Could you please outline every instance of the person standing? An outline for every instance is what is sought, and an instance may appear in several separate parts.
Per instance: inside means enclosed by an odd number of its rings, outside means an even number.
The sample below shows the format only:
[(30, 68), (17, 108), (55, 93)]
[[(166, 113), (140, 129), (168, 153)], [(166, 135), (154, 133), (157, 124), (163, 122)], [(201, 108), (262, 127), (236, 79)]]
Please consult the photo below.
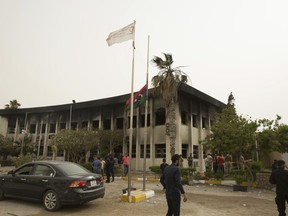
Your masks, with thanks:
[(213, 158), (213, 169), (214, 173), (217, 173), (218, 163), (217, 165), (217, 160), (218, 154), (215, 154)]
[(285, 169), (285, 161), (281, 160), (278, 160), (277, 164), (278, 168), (274, 171), (272, 173), (269, 179), (269, 182), (276, 185), (276, 196), (275, 200), (277, 207), (278, 213), (279, 211), (279, 216), (286, 216), (286, 203), (284, 202), (288, 202), (288, 171), (286, 170)]
[(129, 157), (127, 153), (126, 152), (125, 156), (123, 156), (122, 160), (124, 168), (124, 176), (126, 176), (128, 172), (129, 168)]
[(217, 162), (218, 168), (217, 166), (217, 171), (221, 171), (224, 175), (224, 166), (225, 160), (222, 154), (220, 154), (217, 158)]
[(228, 176), (231, 172), (233, 164), (232, 161), (232, 157), (228, 152), (225, 157), (225, 167), (226, 173)]
[(189, 169), (192, 169), (193, 167), (193, 156), (191, 152), (187, 159), (188, 161), (188, 165)]
[(183, 202), (187, 202), (187, 198), (183, 187), (181, 183), (181, 179), (180, 170), (178, 167), (179, 165), (180, 155), (176, 154), (172, 156), (172, 164), (168, 166), (164, 169), (164, 178), (166, 186), (166, 197), (168, 208), (168, 210), (166, 216), (178, 216), (180, 215), (181, 195), (182, 193), (183, 197)]
[(164, 191), (166, 188), (166, 187), (164, 179), (164, 169), (169, 165), (166, 163), (166, 159), (164, 157), (160, 166), (161, 173), (160, 182), (162, 184), (163, 188)]
[(105, 172), (107, 179), (106, 178), (106, 183), (110, 183), (110, 178), (111, 174), (110, 176), (111, 172), (111, 161), (109, 156), (106, 156), (105, 161)]
[(103, 177), (104, 179), (104, 173), (105, 165), (105, 161), (103, 157), (101, 160), (101, 174)]
[(206, 171), (208, 172), (212, 171), (213, 159), (210, 153), (208, 153), (207, 156), (204, 161), (205, 161)]
[(101, 162), (99, 158), (100, 157), (95, 157), (95, 159), (92, 163), (92, 167), (93, 173), (101, 174)]
[(114, 154), (110, 155), (110, 173), (112, 178), (111, 182), (114, 182), (115, 174), (115, 169), (114, 171), (115, 167), (115, 160), (113, 155)]

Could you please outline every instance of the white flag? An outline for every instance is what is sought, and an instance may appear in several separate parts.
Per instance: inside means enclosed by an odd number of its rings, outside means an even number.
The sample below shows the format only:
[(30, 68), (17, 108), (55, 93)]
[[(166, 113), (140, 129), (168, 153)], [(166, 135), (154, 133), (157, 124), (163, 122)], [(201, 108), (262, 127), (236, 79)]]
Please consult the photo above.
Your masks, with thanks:
[(135, 20), (134, 22), (127, 26), (116, 31), (110, 33), (107, 39), (106, 40), (109, 46), (110, 46), (116, 43), (121, 43), (125, 41), (133, 39), (134, 41), (135, 24)]

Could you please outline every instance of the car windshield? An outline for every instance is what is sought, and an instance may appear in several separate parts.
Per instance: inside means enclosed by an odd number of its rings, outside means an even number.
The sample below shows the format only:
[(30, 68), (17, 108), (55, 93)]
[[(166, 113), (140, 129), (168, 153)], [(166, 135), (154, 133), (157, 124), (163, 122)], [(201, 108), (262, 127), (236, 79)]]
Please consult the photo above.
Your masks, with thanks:
[(63, 172), (68, 176), (80, 174), (84, 174), (89, 173), (89, 171), (82, 167), (76, 164), (70, 163), (68, 164), (58, 164), (57, 167), (63, 171), (61, 172)]

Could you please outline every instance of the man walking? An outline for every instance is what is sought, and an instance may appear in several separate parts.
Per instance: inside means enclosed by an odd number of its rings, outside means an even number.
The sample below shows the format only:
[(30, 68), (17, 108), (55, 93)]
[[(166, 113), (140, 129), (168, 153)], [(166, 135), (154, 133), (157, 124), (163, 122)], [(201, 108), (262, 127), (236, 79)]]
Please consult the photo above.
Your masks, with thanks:
[(277, 205), (278, 213), (279, 211), (279, 216), (286, 216), (286, 212), (285, 214), (286, 208), (286, 203), (284, 202), (288, 202), (288, 171), (286, 170), (285, 169), (285, 161), (281, 160), (278, 160), (277, 164), (279, 168), (272, 172), (269, 181), (272, 184), (276, 184), (276, 196), (275, 201)]
[(183, 202), (187, 202), (187, 196), (186, 198), (185, 192), (181, 183), (181, 177), (179, 167), (178, 169), (180, 157), (178, 154), (176, 154), (172, 156), (172, 164), (166, 167), (164, 171), (164, 178), (166, 186), (166, 197), (168, 208), (168, 210), (166, 216), (178, 216), (180, 215), (181, 195), (182, 193), (183, 197)]

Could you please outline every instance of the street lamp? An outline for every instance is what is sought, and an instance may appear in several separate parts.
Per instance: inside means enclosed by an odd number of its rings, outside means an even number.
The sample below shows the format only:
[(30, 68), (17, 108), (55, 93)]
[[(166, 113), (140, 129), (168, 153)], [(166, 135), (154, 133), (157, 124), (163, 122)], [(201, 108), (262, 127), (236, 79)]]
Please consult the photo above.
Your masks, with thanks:
[(76, 101), (74, 100), (71, 101), (73, 102), (70, 106), (70, 112), (69, 125), (69, 130), (71, 130), (72, 116), (72, 105), (76, 103)]
[(24, 127), (21, 131), (22, 136), (23, 134), (23, 139), (21, 145), (21, 149), (20, 154), (23, 155), (23, 151), (24, 145), (25, 137), (27, 134), (26, 125), (27, 121), (27, 117), (28, 113), (26, 111), (25, 116), (24, 123)]

